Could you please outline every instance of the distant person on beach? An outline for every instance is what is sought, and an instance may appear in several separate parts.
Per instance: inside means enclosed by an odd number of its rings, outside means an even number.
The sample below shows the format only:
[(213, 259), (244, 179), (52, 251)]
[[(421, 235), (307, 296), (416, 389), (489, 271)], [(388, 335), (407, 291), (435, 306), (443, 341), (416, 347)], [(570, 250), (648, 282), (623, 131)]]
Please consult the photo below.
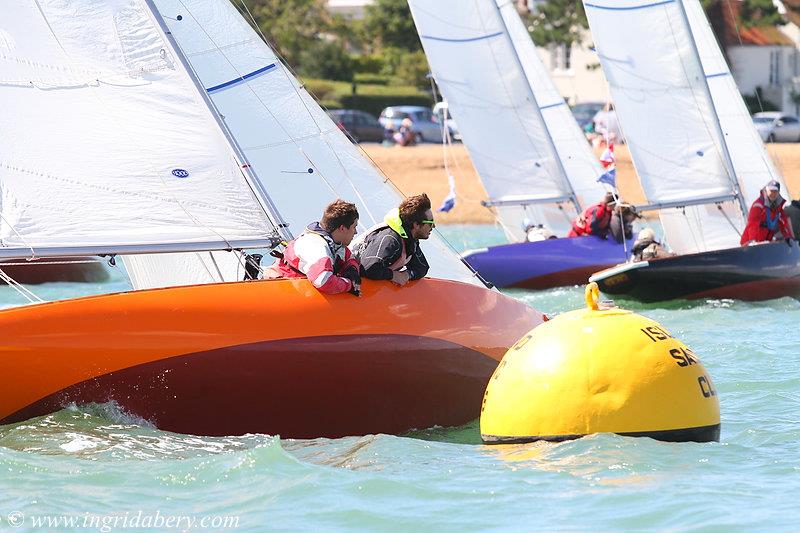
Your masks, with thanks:
[(327, 206), (320, 221), (309, 224), (301, 236), (289, 242), (281, 257), (264, 271), (264, 279), (295, 278), (307, 278), (317, 290), (326, 294), (335, 294), (348, 292), (359, 296), (361, 280), (359, 263), (347, 247), (355, 237), (359, 216), (356, 206), (343, 200), (338, 199)]
[(632, 257), (634, 261), (645, 261), (662, 257), (675, 255), (666, 250), (662, 244), (656, 240), (654, 231), (650, 228), (644, 228), (639, 233), (632, 249)]
[(407, 146), (415, 143), (414, 142), (413, 122), (408, 116), (401, 121), (401, 125), (394, 134), (394, 139), (396, 143), (402, 146)]
[(613, 104), (609, 102), (603, 109), (597, 112), (593, 118), (594, 132), (604, 138), (607, 142), (611, 140), (618, 143), (623, 143), (625, 142)]
[(364, 267), (364, 277), (375, 280), (389, 280), (402, 287), (410, 280), (420, 279), (428, 273), (429, 266), (418, 241), (428, 239), (435, 225), (430, 200), (425, 193), (404, 199), (398, 208), (392, 210), (384, 217), (384, 222), (368, 229), (364, 236), (354, 245), (354, 253)]
[(770, 241), (780, 236), (786, 239), (794, 238), (791, 224), (783, 208), (785, 200), (780, 194), (780, 183), (772, 180), (766, 184), (758, 198), (754, 201), (749, 211), (747, 224), (740, 240), (740, 244), (744, 245), (749, 243)]
[(608, 233), (611, 220), (616, 202), (613, 193), (607, 192), (602, 201), (589, 207), (582, 213), (575, 218), (572, 223), (572, 227), (567, 236), (570, 237), (577, 237), (593, 235), (605, 239)]

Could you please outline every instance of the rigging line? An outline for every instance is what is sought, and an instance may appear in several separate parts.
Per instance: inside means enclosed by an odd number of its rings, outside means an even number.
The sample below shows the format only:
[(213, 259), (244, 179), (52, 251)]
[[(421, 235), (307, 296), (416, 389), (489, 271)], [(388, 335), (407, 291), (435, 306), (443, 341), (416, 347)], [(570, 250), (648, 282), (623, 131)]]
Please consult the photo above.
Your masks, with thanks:
[[(305, 99), (301, 93), (297, 83), (298, 80), (296, 74), (276, 49), (269, 45), (268, 41), (243, 0), (240, 1), (252, 23), (264, 43), (281, 63), (283, 73), (309, 117), (317, 128), (321, 138), (339, 165), (353, 192), (360, 201), (369, 216), (376, 224), (379, 220), (371, 211), (367, 203), (352, 178), (338, 151), (331, 145), (329, 137), (324, 134), (321, 126), (309, 108)], [(324, 173), (319, 170), (299, 143), (294, 142), (294, 138), (283, 125), (266, 106), (260, 97), (249, 84), (246, 84), (259, 102), (270, 114), (282, 128), (287, 136), (292, 139), (296, 147), (311, 165), (315, 168), (330, 191), (339, 194), (328, 180)], [(203, 28), (204, 32), (234, 69), (238, 70), (225, 54)], [(290, 78), (289, 71), (294, 78)], [(301, 86), (305, 89), (305, 83)], [(310, 94), (307, 88), (306, 93)]]
[(36, 259), (36, 253), (32, 245), (28, 243), (24, 236), (10, 223), (8, 221), (3, 214), (2, 210), (0, 210), (0, 220), (6, 223), (13, 233), (17, 235), (21, 239), (22, 243), (26, 248), (30, 249), (31, 255), (31, 259)]
[(4, 281), (9, 286), (21, 295), (27, 299), (29, 303), (42, 303), (46, 301), (44, 300), (9, 276), (1, 267), (0, 269), (0, 280)]
[(717, 207), (721, 212), (731, 226), (741, 238), (742, 233), (734, 223), (728, 215), (724, 209), (722, 204), (717, 204)]

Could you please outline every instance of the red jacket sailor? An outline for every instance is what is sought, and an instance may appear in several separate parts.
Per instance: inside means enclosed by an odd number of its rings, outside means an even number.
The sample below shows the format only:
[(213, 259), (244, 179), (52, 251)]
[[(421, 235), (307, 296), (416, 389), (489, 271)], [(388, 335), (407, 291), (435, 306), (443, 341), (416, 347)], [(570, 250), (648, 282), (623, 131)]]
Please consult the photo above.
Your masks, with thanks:
[(608, 192), (602, 201), (589, 207), (581, 214), (573, 220), (572, 227), (567, 236), (570, 237), (576, 237), (592, 235), (605, 239), (609, 230), (611, 219), (616, 202), (612, 193)]
[(784, 239), (795, 238), (788, 218), (783, 209), (784, 199), (780, 194), (780, 183), (772, 179), (762, 190), (759, 197), (754, 202), (749, 211), (747, 224), (740, 240), (740, 244), (744, 245), (753, 242), (772, 241), (779, 231)]
[(334, 294), (349, 292), (358, 295), (361, 281), (359, 263), (347, 247), (351, 242), (355, 234), (359, 215), (355, 205), (341, 200), (337, 200), (327, 206), (321, 221), (309, 224), (303, 234), (289, 243), (284, 252), (283, 257), (265, 269), (264, 279), (289, 278), (308, 278), (314, 287), (324, 294)]

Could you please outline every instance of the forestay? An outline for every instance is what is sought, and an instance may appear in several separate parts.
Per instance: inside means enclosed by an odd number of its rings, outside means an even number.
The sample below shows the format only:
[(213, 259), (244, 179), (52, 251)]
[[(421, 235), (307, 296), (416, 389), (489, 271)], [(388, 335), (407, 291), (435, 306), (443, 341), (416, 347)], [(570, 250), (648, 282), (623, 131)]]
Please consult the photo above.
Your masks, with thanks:
[(273, 226), (234, 161), (229, 147), (186, 72), (175, 61), (143, 3), (132, 1), (85, 0), (69, 3), (50, 1), (4, 3), (0, 20), (0, 99), (3, 103), (3, 126), (0, 130), (0, 239), (2, 256), (57, 255), (104, 252), (209, 249), (240, 245), (259, 246), (267, 242)]
[[(308, 223), (319, 218), (325, 206), (337, 197), (356, 203), (361, 217), (359, 226), (361, 230), (379, 222), (388, 211), (400, 202), (401, 196), (346, 137), (231, 4), (226, 0), (156, 0), (154, 4), (234, 138), (245, 155), (249, 164), (295, 236), (299, 235)], [(196, 257), (136, 259), (134, 285), (138, 288), (176, 284), (241, 279), (241, 269), (229, 254), (215, 254), (214, 264), (206, 257), (204, 266), (198, 266)], [(433, 235), (425, 245), (425, 253), (431, 265), (429, 276), (476, 282), (471, 272), (438, 236)], [(216, 276), (216, 270), (223, 262), (229, 265)]]
[[(462, 137), (491, 201), (499, 203), (496, 208), (510, 239), (523, 240), (522, 220), (528, 218), (533, 222), (544, 223), (563, 235), (577, 211), (571, 200), (574, 193), (580, 203), (589, 204), (603, 196), (604, 188), (595, 180), (603, 172), (564, 101), (551, 82), (519, 17), (512, 2), (497, 0), (410, 0), (409, 4), (435, 79), (459, 127)], [(554, 204), (562, 200), (563, 211)]]
[[(738, 123), (732, 119), (721, 129), (715, 107), (719, 106), (725, 116), (740, 112), (732, 102), (734, 85), (714, 90), (714, 100), (706, 78), (714, 83), (730, 77), (710, 32), (708, 27), (699, 45), (695, 44), (691, 28), (680, 0), (666, 0), (651, 2), (644, 0), (625, 1), (591, 0), (584, 3), (592, 32), (620, 119), (623, 123), (633, 160), (648, 201), (653, 204), (684, 201), (690, 204), (708, 200), (709, 204), (661, 210), (661, 220), (670, 245), (678, 253), (696, 252), (736, 246), (744, 223), (738, 198), (733, 198), (739, 189), (728, 154), (744, 147), (726, 145), (723, 135)], [(712, 204), (713, 198), (732, 198), (718, 205)], [(693, 14), (706, 24), (703, 14), (699, 11)], [(697, 50), (702, 46), (704, 60), (702, 64)], [(715, 69), (708, 76), (703, 67)]]

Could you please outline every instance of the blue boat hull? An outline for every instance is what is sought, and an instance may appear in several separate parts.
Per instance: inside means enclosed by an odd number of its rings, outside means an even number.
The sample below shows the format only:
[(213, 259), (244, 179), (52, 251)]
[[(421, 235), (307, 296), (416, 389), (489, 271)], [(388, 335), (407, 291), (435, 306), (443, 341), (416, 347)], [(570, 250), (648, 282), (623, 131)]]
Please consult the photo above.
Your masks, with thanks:
[(625, 246), (611, 239), (605, 240), (592, 236), (587, 237), (550, 239), (542, 241), (500, 245), (478, 250), (468, 251), (463, 256), (464, 260), (486, 280), (498, 287), (505, 288), (544, 289), (586, 283), (590, 274), (608, 267), (624, 262), (630, 254), (633, 240), (629, 240)]

